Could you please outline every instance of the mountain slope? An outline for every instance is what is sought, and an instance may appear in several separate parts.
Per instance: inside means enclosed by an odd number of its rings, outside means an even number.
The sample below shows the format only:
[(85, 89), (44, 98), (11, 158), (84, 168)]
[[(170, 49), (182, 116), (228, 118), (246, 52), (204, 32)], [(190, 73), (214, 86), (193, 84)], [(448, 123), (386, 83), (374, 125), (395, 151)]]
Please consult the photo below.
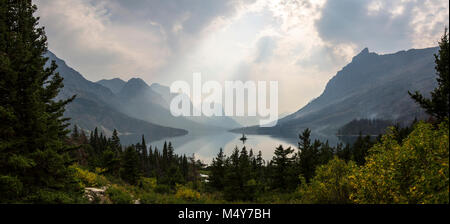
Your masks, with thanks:
[(95, 83), (97, 83), (108, 88), (115, 94), (119, 93), (124, 86), (125, 86), (126, 82), (119, 78), (113, 78), (115, 79), (106, 80), (108, 79), (103, 79), (97, 82)]
[(163, 139), (163, 138), (184, 135), (188, 132), (181, 129), (172, 128), (154, 124), (131, 117), (115, 109), (117, 106), (121, 105), (115, 94), (109, 89), (99, 84), (88, 81), (79, 73), (70, 67), (62, 60), (49, 51), (45, 56), (49, 58), (48, 64), (53, 59), (58, 66), (57, 71), (64, 79), (64, 87), (56, 99), (62, 99), (77, 95), (76, 99), (71, 103), (66, 106), (66, 111), (64, 116), (71, 118), (71, 123), (77, 125), (81, 128), (87, 130), (92, 130), (96, 127), (100, 127), (106, 135), (110, 135), (114, 129), (118, 130), (120, 139), (126, 144), (134, 143), (140, 141), (141, 135), (145, 135), (149, 141)]
[(276, 127), (266, 128), (253, 127), (246, 129), (246, 132), (272, 134), (294, 137), (305, 128), (309, 128), (318, 133), (335, 134), (338, 129), (352, 120), (365, 118), (390, 120), (405, 123), (411, 122), (415, 117), (422, 118), (426, 116), (423, 112), (408, 95), (408, 91), (418, 90), (427, 94), (437, 86), (434, 68), (434, 59), (433, 54), (437, 53), (438, 48), (416, 49), (383, 55), (372, 53), (366, 48), (359, 54), (353, 58), (351, 62), (340, 71), (329, 81), (323, 93), (317, 98), (296, 112), (280, 120)]
[[(229, 129), (230, 129), (242, 126), (236, 122), (233, 118), (226, 116), (219, 116), (221, 117), (214, 116), (210, 117), (204, 116), (191, 116), (189, 117), (185, 117), (188, 119), (195, 122), (200, 124), (214, 126)], [(171, 100), (176, 96), (178, 95), (176, 94), (170, 93), (170, 88), (166, 86), (158, 84), (159, 83), (155, 83), (150, 86), (152, 90), (156, 92), (163, 97), (163, 98), (167, 103), (167, 109), (168, 107), (169, 109)], [(194, 107), (191, 101), (191, 108), (195, 108)]]
[[(223, 116), (224, 117), (208, 117), (204, 116), (196, 117), (174, 117), (170, 112), (170, 103), (172, 99), (177, 94), (172, 94), (169, 87), (155, 83), (149, 86), (141, 78), (132, 78), (121, 86), (120, 91), (116, 93), (118, 101), (114, 104), (121, 105), (117, 109), (124, 113), (133, 117), (151, 122), (156, 124), (182, 128), (194, 133), (207, 133), (213, 131), (222, 131), (241, 126), (231, 118)], [(103, 80), (96, 82), (107, 87), (115, 88), (117, 81), (113, 79), (114, 80)], [(191, 102), (191, 108), (193, 107)]]

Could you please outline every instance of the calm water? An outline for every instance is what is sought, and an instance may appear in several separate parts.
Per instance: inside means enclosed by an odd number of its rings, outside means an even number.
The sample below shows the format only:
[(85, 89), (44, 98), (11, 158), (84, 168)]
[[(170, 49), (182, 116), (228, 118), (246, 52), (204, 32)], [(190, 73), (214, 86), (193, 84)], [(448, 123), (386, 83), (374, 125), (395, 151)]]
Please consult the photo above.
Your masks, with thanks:
[[(155, 146), (161, 151), (165, 141), (172, 143), (176, 154), (182, 155), (184, 154), (188, 156), (195, 154), (196, 159), (199, 159), (206, 163), (210, 163), (218, 153), (221, 147), (227, 156), (231, 155), (232, 152), (236, 146), (240, 149), (244, 146), (246, 146), (248, 150), (252, 148), (256, 155), (260, 150), (265, 160), (269, 160), (272, 159), (275, 148), (280, 145), (284, 147), (290, 147), (297, 149), (299, 139), (278, 137), (266, 135), (246, 135), (247, 139), (244, 144), (239, 140), (243, 135), (229, 132), (222, 132), (220, 133), (216, 133), (209, 135), (197, 135), (189, 134), (185, 136), (170, 138), (163, 140), (152, 142), (150, 144), (154, 150)], [(330, 145), (334, 145), (339, 140), (334, 136), (328, 136), (312, 135), (313, 140), (315, 138), (323, 140), (327, 139), (330, 141)]]

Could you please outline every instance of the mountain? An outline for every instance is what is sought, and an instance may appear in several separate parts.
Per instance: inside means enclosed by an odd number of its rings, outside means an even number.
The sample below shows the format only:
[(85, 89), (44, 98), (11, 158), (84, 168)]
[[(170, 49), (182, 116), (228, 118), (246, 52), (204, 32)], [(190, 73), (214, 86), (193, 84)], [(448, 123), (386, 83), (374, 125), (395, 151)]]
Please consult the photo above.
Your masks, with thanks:
[(124, 86), (125, 86), (126, 82), (119, 78), (113, 78), (115, 79), (106, 80), (108, 79), (103, 79), (97, 82), (95, 82), (103, 86), (108, 88), (115, 94), (119, 93)]
[(174, 99), (172, 98), (178, 95), (170, 92), (170, 88), (166, 86), (156, 83), (154, 83), (150, 85), (151, 90), (159, 94), (166, 102), (168, 107), (166, 108), (169, 108), (171, 100)]
[[(117, 95), (118, 102), (114, 103), (121, 106), (116, 108), (124, 113), (133, 117), (151, 122), (156, 124), (181, 128), (188, 130), (192, 133), (208, 133), (212, 131), (219, 131), (228, 130), (234, 128), (241, 126), (231, 118), (223, 116), (224, 117), (208, 117), (204, 116), (196, 117), (192, 116), (188, 117), (173, 117), (170, 111), (170, 102), (177, 94), (170, 93), (170, 88), (166, 86), (154, 83), (149, 86), (146, 82), (139, 78), (133, 78), (123, 84), (119, 91), (117, 87)], [(116, 88), (118, 82), (114, 80), (102, 80), (96, 83), (109, 87)], [(191, 108), (193, 108), (192, 103), (191, 104)]]
[(255, 126), (245, 129), (246, 133), (270, 134), (291, 137), (295, 137), (306, 128), (311, 128), (315, 133), (335, 134), (339, 128), (355, 119), (379, 119), (395, 121), (406, 125), (416, 118), (427, 118), (424, 112), (410, 97), (407, 92), (418, 90), (426, 96), (437, 86), (433, 53), (437, 53), (438, 47), (422, 49), (413, 49), (392, 54), (380, 55), (370, 51), (366, 48), (353, 58), (351, 62), (341, 70), (328, 82), (324, 91), (320, 96), (296, 112), (279, 120), (275, 127), (267, 128), (262, 128)]
[(122, 88), (117, 94), (119, 98), (123, 101), (130, 101), (141, 103), (158, 105), (162, 107), (166, 107), (167, 103), (162, 97), (162, 96), (157, 93), (150, 88), (142, 79), (138, 78), (131, 78)]
[(131, 78), (116, 96), (118, 101), (115, 105), (119, 105), (116, 109), (132, 117), (160, 125), (181, 128), (187, 130), (191, 133), (207, 133), (207, 132), (223, 130), (223, 128), (210, 125), (201, 124), (190, 120), (186, 117), (174, 117), (171, 113), (169, 107), (169, 103), (160, 95), (151, 89), (142, 79), (136, 78)]
[[(234, 120), (234, 118), (226, 116), (219, 116), (221, 117), (215, 116), (210, 117), (204, 116), (191, 116), (186, 118), (197, 123), (199, 123), (205, 125), (220, 127), (227, 129), (227, 130), (235, 128), (242, 126)], [(168, 107), (169, 109), (171, 100), (178, 94), (170, 93), (170, 88), (166, 86), (158, 84), (159, 83), (155, 83), (150, 86), (151, 89), (161, 95), (167, 103), (167, 109)], [(190, 107), (194, 109), (195, 110), (199, 110), (193, 106), (192, 102), (190, 102)], [(222, 110), (222, 114), (226, 114)]]
[(71, 123), (77, 125), (81, 128), (87, 131), (93, 130), (96, 127), (100, 128), (106, 135), (110, 135), (114, 129), (118, 130), (120, 138), (124, 144), (128, 144), (135, 143), (141, 140), (141, 136), (144, 134), (149, 141), (158, 140), (168, 137), (178, 136), (188, 134), (185, 130), (158, 125), (129, 116), (115, 109), (121, 106), (120, 101), (114, 93), (108, 88), (85, 79), (81, 74), (70, 67), (50, 51), (44, 56), (49, 58), (47, 67), (52, 60), (59, 66), (56, 70), (63, 78), (64, 87), (59, 94), (56, 99), (64, 99), (72, 96), (77, 95), (76, 99), (71, 103), (66, 106), (66, 111), (64, 116), (71, 118)]
[(70, 67), (62, 60), (50, 51), (48, 51), (45, 56), (49, 58), (47, 62), (46, 67), (50, 65), (51, 61), (55, 61), (55, 62), (58, 67), (56, 70), (64, 79), (64, 87), (60, 93), (57, 98), (67, 98), (77, 94), (77, 98), (85, 98), (90, 99), (98, 103), (102, 103), (109, 102), (113, 104), (116, 103), (110, 101), (115, 98), (115, 95), (107, 88), (99, 84), (91, 82), (87, 80), (78, 72)]

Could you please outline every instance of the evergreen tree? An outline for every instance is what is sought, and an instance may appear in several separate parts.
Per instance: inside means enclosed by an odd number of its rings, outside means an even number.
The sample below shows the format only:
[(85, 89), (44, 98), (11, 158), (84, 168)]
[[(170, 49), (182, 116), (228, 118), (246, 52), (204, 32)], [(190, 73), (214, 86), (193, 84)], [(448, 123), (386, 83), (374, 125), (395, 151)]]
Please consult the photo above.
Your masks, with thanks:
[(264, 168), (265, 162), (262, 156), (262, 152), (260, 150), (257, 155), (255, 161), (256, 161), (256, 165), (255, 172), (256, 179), (260, 184), (264, 183), (265, 179), (264, 177), (265, 173), (265, 166)]
[(259, 193), (258, 190), (258, 184), (254, 178), (250, 154), (247, 151), (245, 145), (241, 150), (239, 158), (240, 185), (240, 189), (241, 193), (240, 199), (248, 201), (252, 201), (257, 195)]
[(122, 151), (121, 146), (120, 140), (118, 136), (118, 133), (116, 129), (114, 129), (111, 139), (111, 146), (114, 151), (120, 152)]
[(127, 147), (123, 155), (121, 169), (121, 178), (131, 184), (137, 184), (141, 176), (141, 172), (139, 162), (139, 155), (135, 148), (136, 147), (131, 146)]
[(438, 122), (442, 122), (449, 117), (449, 91), (450, 91), (449, 87), (450, 83), (449, 79), (449, 41), (449, 37), (447, 28), (445, 28), (445, 31), (439, 43), (440, 48), (438, 53), (435, 57), (435, 68), (438, 76), (437, 78), (438, 86), (435, 90), (431, 92), (431, 99), (427, 99), (420, 93), (416, 90), (414, 93), (408, 92), (411, 97), (429, 114), (437, 118)]
[(106, 169), (105, 173), (107, 173), (117, 177), (119, 176), (120, 168), (120, 158), (119, 158), (117, 153), (114, 151), (110, 149), (106, 149), (108, 150), (103, 151), (102, 156), (101, 167)]
[(47, 39), (43, 28), (38, 27), (38, 18), (32, 16), (38, 8), (29, 0), (19, 1), (0, 1), (0, 187), (0, 202), (69, 202), (82, 194), (81, 190), (75, 183), (73, 176), (73, 170), (69, 168), (71, 161), (68, 154), (69, 146), (64, 143), (68, 130), (68, 119), (62, 117), (66, 106), (74, 97), (64, 100), (54, 101), (63, 85), (63, 79), (55, 70), (57, 66), (53, 60), (46, 68), (47, 58), (42, 57), (47, 51)]
[(293, 160), (291, 156), (291, 155), (294, 151), (294, 150), (290, 148), (284, 149), (282, 145), (281, 145), (275, 149), (273, 160), (272, 158), (272, 163), (274, 171), (273, 174), (274, 174), (273, 178), (272, 187), (275, 189), (284, 189), (284, 190), (290, 187), (288, 182), (289, 173), (291, 168), (293, 164)]
[(232, 201), (237, 200), (243, 197), (242, 194), (242, 185), (239, 167), (239, 151), (237, 147), (236, 146), (233, 152), (229, 158), (228, 157), (225, 164), (226, 170), (224, 184), (224, 196), (226, 200)]
[(78, 139), (80, 135), (78, 130), (78, 126), (76, 125), (74, 125), (73, 130), (71, 136), (72, 138), (76, 140)]
[(332, 158), (333, 160), (334, 152), (334, 151), (332, 147), (330, 147), (328, 140), (325, 143), (321, 144), (321, 146), (318, 157), (318, 165), (322, 165), (328, 163)]
[(211, 173), (209, 177), (210, 185), (214, 188), (218, 190), (223, 190), (224, 186), (225, 170), (225, 162), (226, 158), (223, 152), (223, 151), (221, 147), (220, 150), (216, 158), (213, 159), (211, 166)]
[(142, 138), (140, 146), (141, 156), (141, 165), (143, 172), (144, 176), (149, 176), (149, 172), (148, 155), (147, 146), (145, 140), (144, 135), (142, 135)]
[(182, 165), (181, 163), (182, 170), (182, 174), (184, 178), (185, 182), (187, 182), (189, 177), (189, 166), (187, 157), (184, 155), (183, 154), (182, 161)]
[(339, 143), (336, 147), (335, 152), (336, 155), (341, 159), (346, 161), (347, 163), (350, 159), (351, 160), (352, 155), (350, 145), (347, 143), (344, 148), (343, 143)]
[(315, 141), (314, 145), (311, 145), (310, 135), (311, 131), (309, 129), (305, 129), (303, 133), (300, 135), (299, 150), (297, 157), (297, 165), (299, 168), (301, 173), (307, 182), (314, 176), (314, 172), (316, 167), (318, 164), (318, 147), (320, 146), (320, 142), (316, 141)]
[(369, 149), (371, 148), (373, 144), (372, 144), (370, 136), (362, 137), (362, 134), (360, 133), (357, 139), (353, 145), (352, 154), (352, 160), (356, 162), (358, 165), (362, 165), (365, 164), (365, 158), (368, 154)]
[(161, 165), (162, 170), (166, 170), (168, 166), (169, 162), (168, 150), (167, 146), (167, 142), (164, 142), (162, 154), (162, 160), (160, 165)]

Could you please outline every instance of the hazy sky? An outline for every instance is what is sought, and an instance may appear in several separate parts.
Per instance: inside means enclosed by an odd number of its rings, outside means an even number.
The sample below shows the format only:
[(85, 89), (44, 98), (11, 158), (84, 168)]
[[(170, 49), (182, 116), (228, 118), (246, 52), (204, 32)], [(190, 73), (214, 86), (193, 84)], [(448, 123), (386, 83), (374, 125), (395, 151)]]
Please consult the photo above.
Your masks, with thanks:
[(126, 81), (132, 77), (140, 77), (150, 84), (156, 82), (167, 85), (176, 80), (192, 81), (192, 72), (201, 72), (204, 80), (279, 80), (279, 113), (293, 112), (321, 93), (329, 79), (365, 47), (376, 53), (390, 53), (406, 49), (436, 46), (445, 26), (448, 26), (449, 4), (447, 0), (294, 0), (287, 1), (263, 0), (118, 0), (36, 0), (41, 25), (46, 27), (50, 50), (90, 80), (94, 81), (119, 77)]

